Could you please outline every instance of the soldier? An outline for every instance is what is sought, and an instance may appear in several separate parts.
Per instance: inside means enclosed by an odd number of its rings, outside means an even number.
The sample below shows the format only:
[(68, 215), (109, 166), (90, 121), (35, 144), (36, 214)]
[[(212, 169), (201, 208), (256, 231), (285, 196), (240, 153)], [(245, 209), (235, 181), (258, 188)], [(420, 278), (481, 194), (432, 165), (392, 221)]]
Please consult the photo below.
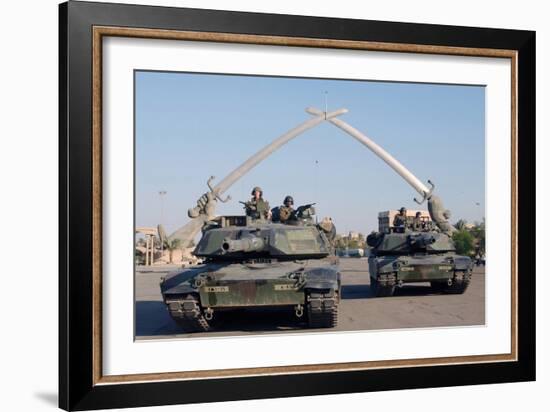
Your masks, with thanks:
[(284, 205), (279, 207), (279, 218), (282, 223), (285, 223), (294, 217), (295, 218), (293, 205), (294, 203), (292, 196), (288, 195), (287, 195), (284, 200), (283, 204)]
[(270, 219), (271, 215), (269, 204), (266, 200), (263, 199), (263, 190), (259, 187), (254, 187), (251, 193), (252, 197), (250, 201), (245, 203), (246, 215), (251, 217), (255, 219)]
[(421, 231), (424, 229), (424, 225), (422, 220), (421, 217), (421, 213), (422, 212), (418, 211), (415, 216), (412, 222), (412, 229), (415, 231)]
[(401, 228), (403, 229), (406, 227), (407, 223), (406, 209), (405, 207), (401, 207), (399, 211), (399, 214), (395, 215), (393, 222), (393, 226), (397, 228)]

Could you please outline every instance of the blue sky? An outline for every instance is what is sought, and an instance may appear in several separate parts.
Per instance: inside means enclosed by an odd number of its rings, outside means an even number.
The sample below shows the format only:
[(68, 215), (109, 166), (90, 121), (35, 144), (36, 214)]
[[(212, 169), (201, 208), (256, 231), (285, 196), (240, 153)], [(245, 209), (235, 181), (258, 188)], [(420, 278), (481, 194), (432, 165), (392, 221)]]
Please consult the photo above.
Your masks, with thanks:
[[(462, 218), (471, 222), (483, 219), (485, 206), (485, 88), (480, 86), (444, 85), (316, 79), (307, 79), (138, 71), (136, 75), (135, 127), (136, 149), (136, 226), (155, 226), (161, 219), (160, 189), (165, 191), (162, 222), (170, 233), (188, 221), (186, 211), (206, 189), (206, 180), (213, 174), (218, 182), (251, 155), (309, 117), (304, 108), (314, 106), (324, 110), (326, 90), (329, 110), (346, 107), (350, 112), (340, 117), (371, 138), (398, 159), (422, 181), (433, 180), (438, 193), (452, 213), (452, 222)], [(419, 208), (412, 198), (418, 194), (404, 180), (359, 142), (328, 123), (323, 123), (293, 140), (253, 169), (226, 192), (234, 199), (217, 207), (220, 214), (242, 214), (242, 206), (237, 201), (248, 200), (252, 186), (260, 185), (271, 206), (279, 205), (287, 194), (293, 195), (297, 204), (317, 202), (318, 217), (332, 216), (339, 233), (355, 230), (367, 233), (377, 228), (377, 212), (404, 206), (411, 209)]]

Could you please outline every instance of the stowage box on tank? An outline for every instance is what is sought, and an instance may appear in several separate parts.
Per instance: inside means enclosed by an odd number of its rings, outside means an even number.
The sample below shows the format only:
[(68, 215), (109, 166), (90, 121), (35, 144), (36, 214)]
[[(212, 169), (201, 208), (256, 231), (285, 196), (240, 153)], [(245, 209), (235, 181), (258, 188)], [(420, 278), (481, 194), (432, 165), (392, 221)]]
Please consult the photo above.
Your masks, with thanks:
[(387, 225), (382, 212), (379, 217), (381, 231), (371, 233), (367, 238), (367, 244), (372, 248), (369, 259), (369, 270), (371, 285), (374, 295), (379, 297), (392, 296), (396, 286), (400, 286), (405, 283), (424, 282), (429, 282), (435, 291), (451, 294), (461, 294), (466, 290), (470, 282), (473, 264), (469, 257), (458, 255), (450, 234), (442, 232), (428, 220), (423, 220), (422, 229), (413, 230), (409, 224), (399, 227)]
[(292, 225), (272, 222), (262, 219), (254, 220), (246, 216), (221, 216), (204, 228), (202, 237), (193, 253), (204, 260), (204, 264), (167, 275), (161, 283), (162, 296), (171, 316), (187, 331), (208, 331), (212, 326), (212, 321), (218, 312), (232, 309), (264, 307), (293, 308), (298, 319), (304, 316), (310, 328), (329, 328), (337, 325), (337, 310), (340, 298), (340, 276), (329, 233), (320, 226), (308, 221), (296, 221)]

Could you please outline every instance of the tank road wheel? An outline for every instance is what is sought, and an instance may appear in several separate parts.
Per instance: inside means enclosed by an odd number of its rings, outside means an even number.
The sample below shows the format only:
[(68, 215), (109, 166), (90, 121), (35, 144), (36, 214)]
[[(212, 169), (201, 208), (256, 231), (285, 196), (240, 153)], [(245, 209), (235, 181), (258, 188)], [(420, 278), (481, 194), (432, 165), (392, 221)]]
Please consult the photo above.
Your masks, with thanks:
[(442, 291), (447, 294), (463, 294), (466, 290), (471, 280), (471, 272), (456, 272), (452, 280), (450, 285), (446, 285), (446, 288)]
[(386, 274), (384, 275), (380, 275), (376, 278), (371, 278), (371, 289), (373, 296), (378, 297), (388, 297), (393, 296), (395, 290), (396, 282), (396, 274)]
[(175, 300), (167, 299), (166, 302), (171, 316), (185, 331), (192, 332), (204, 332), (210, 330), (210, 326), (202, 311), (198, 297), (194, 295), (190, 294)]
[(339, 297), (338, 291), (331, 290), (327, 291), (312, 291), (306, 295), (306, 303), (308, 327), (313, 328), (334, 328), (337, 324)]
[(468, 286), (471, 280), (471, 273), (467, 272), (456, 272), (452, 278), (445, 281), (432, 281), (431, 286), (434, 291), (438, 293), (453, 294), (460, 294), (464, 293)]

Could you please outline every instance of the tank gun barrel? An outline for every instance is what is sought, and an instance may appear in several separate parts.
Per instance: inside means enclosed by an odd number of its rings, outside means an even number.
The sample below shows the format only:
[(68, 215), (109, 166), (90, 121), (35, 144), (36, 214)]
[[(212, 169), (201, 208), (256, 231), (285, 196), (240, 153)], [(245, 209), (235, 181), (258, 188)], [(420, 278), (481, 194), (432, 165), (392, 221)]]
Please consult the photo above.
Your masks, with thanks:
[(435, 243), (436, 240), (434, 236), (430, 234), (424, 233), (420, 234), (411, 235), (409, 239), (410, 239), (410, 245), (414, 248), (422, 249), (434, 243)]
[(262, 238), (255, 236), (248, 236), (238, 240), (232, 239), (224, 239), (222, 246), (222, 253), (245, 252), (253, 252), (262, 251), (266, 246), (265, 242)]

